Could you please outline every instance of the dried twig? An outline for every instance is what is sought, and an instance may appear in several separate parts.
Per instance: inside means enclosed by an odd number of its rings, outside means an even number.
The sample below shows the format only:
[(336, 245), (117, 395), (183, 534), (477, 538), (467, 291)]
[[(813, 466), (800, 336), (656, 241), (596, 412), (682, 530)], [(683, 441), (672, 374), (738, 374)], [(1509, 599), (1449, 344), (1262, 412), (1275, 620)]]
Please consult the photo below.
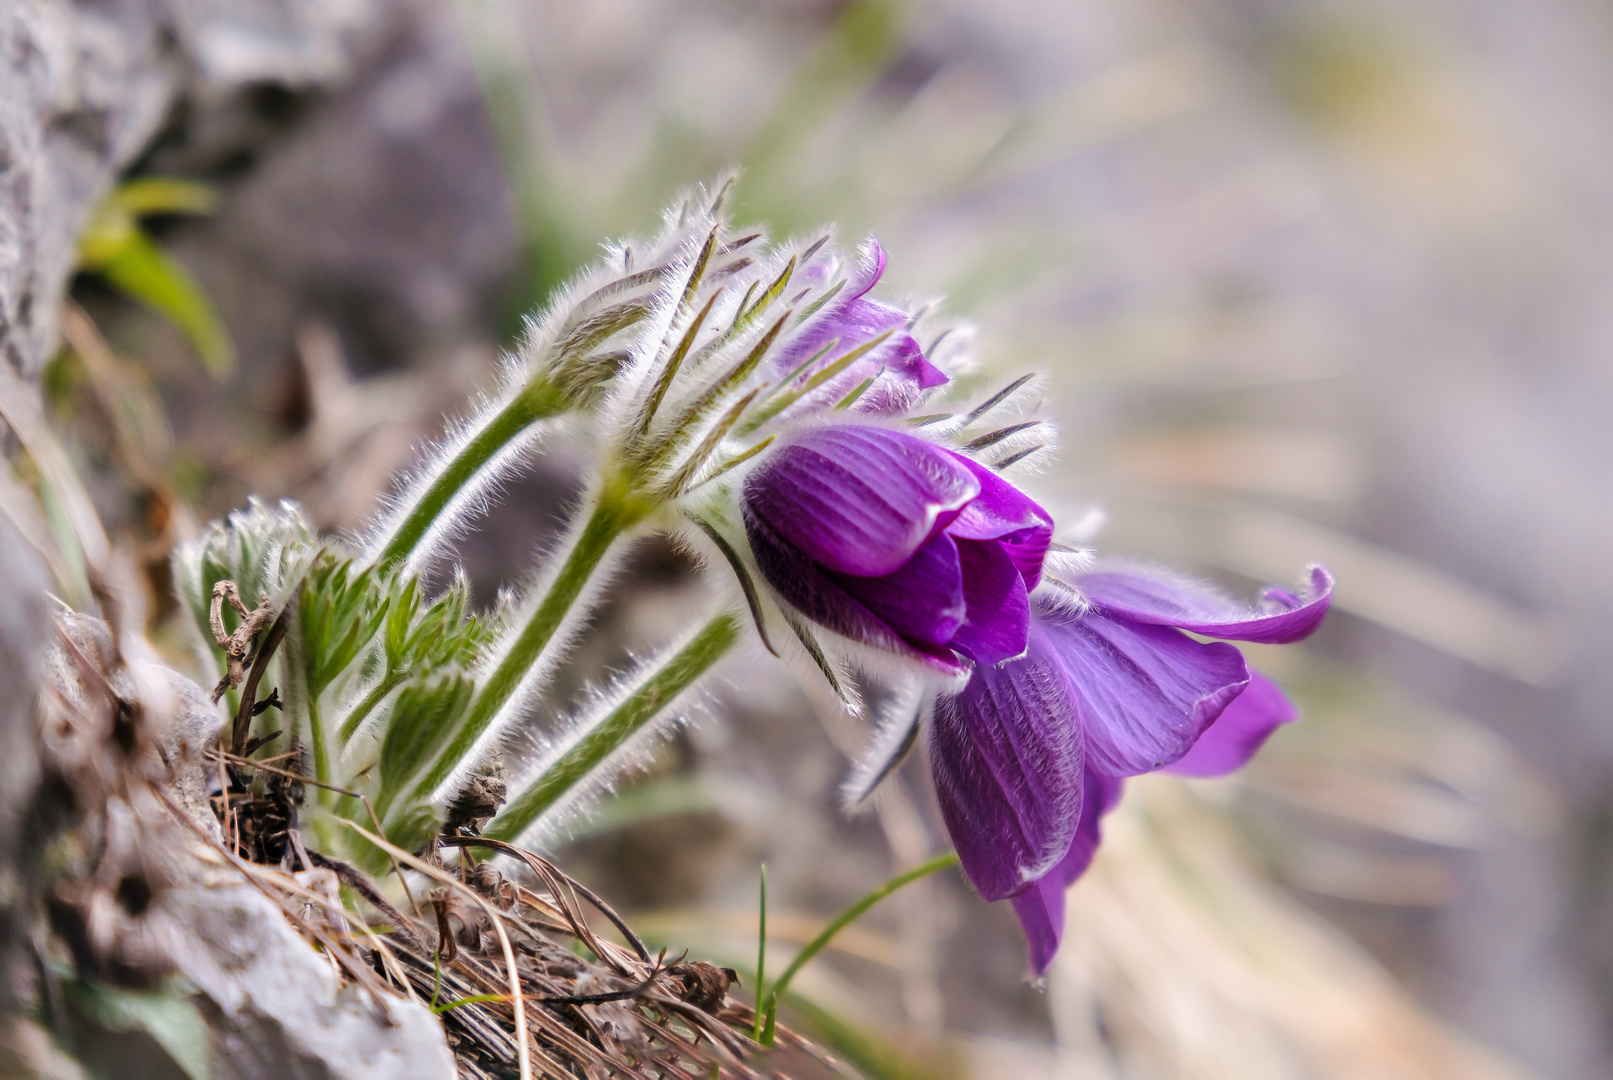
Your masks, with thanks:
[[(243, 602), (237, 585), (233, 580), (225, 579), (215, 583), (212, 592), (209, 623), (216, 643), (226, 654), (226, 673), (214, 689), (212, 700), (215, 704), (226, 691), (240, 685), (246, 677), (246, 664), (253, 658), (257, 635), (277, 619), (267, 596), (262, 597), (256, 609), (248, 609)], [(241, 625), (232, 633), (225, 632), (223, 617), (225, 603), (242, 617)]]

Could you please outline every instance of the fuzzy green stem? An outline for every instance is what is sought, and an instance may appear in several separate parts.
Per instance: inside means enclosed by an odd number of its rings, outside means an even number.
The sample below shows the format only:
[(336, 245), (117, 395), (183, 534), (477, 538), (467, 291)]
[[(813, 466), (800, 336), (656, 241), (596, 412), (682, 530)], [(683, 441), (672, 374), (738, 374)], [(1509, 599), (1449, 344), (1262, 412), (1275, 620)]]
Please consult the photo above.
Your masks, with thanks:
[(466, 718), (415, 789), (416, 796), (429, 797), (457, 766), (467, 758), (475, 744), (517, 691), (525, 676), (541, 656), (615, 541), (644, 518), (650, 508), (619, 485), (606, 487), (542, 600), (471, 702)]
[(484, 836), (514, 842), (541, 814), (553, 806), (613, 753), (654, 719), (669, 704), (733, 648), (740, 638), (740, 621), (726, 610), (707, 623), (697, 634), (601, 722), (562, 754), (534, 783), (514, 799), (484, 828)]
[(768, 993), (765, 1002), (766, 1019), (760, 1042), (764, 1047), (774, 1044), (778, 1002), (797, 973), (830, 943), (837, 934), (878, 902), (907, 884), (941, 870), (958, 864), (959, 858), (955, 852), (947, 852), (917, 867), (891, 878), (848, 907), (798, 953)]
[(367, 716), (394, 689), (403, 682), (405, 675), (401, 672), (389, 671), (354, 709), (343, 722), (339, 730), (339, 738), (344, 745), (352, 739)]
[(326, 734), (316, 694), (309, 694), (307, 705), (310, 739), (312, 747), (314, 763), (314, 778), (323, 784), (332, 784), (330, 754), (326, 739)]
[(559, 415), (567, 409), (567, 402), (559, 390), (545, 378), (537, 377), (525, 387), (479, 431), (447, 464), (409, 510), (376, 559), (376, 566), (385, 571), (406, 561), (451, 501), (477, 474), (515, 439), (536, 422)]

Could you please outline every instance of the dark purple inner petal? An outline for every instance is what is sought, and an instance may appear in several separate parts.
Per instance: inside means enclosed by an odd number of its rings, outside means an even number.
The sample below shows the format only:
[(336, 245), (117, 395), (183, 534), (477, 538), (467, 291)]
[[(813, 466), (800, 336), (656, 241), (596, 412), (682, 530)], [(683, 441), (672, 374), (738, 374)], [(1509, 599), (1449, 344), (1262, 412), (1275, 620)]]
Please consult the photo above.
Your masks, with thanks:
[(967, 607), (967, 618), (950, 639), (950, 644), (979, 664), (993, 666), (1021, 655), (1026, 651), (1030, 622), (1030, 609), (1025, 584), (1013, 562), (998, 542), (961, 539), (956, 541), (962, 575), (962, 588)]
[(876, 577), (864, 577), (828, 572), (829, 579), (891, 629), (908, 640), (930, 646), (946, 646), (963, 623), (967, 609), (958, 543), (943, 532), (932, 537), (903, 565), (892, 573)]
[(809, 620), (841, 636), (883, 650), (910, 656), (950, 675), (958, 675), (968, 666), (948, 648), (904, 637), (846, 591), (828, 572), (780, 537), (765, 524), (746, 511), (745, 520), (748, 540), (764, 580), (788, 603)]
[(1233, 700), (1204, 732), (1190, 750), (1166, 770), (1177, 775), (1200, 777), (1222, 776), (1236, 770), (1248, 762), (1277, 728), (1298, 719), (1298, 710), (1274, 681), (1252, 670), (1248, 687)]
[(1128, 776), (1156, 770), (1181, 758), (1228, 703), (1246, 686), (1249, 678), (1243, 657), (1235, 647), (1221, 643), (1202, 644), (1173, 629), (1108, 617), (1093, 610), (1077, 617), (1051, 612), (1040, 619), (1073, 689), (1085, 741), (1088, 769), (1105, 775)]
[(841, 573), (872, 577), (896, 571), (979, 492), (979, 483), (947, 451), (914, 436), (875, 427), (839, 425), (815, 428), (771, 452), (765, 465), (749, 477), (744, 492), (746, 514), (768, 524), (777, 534), (813, 560)]
[(1044, 559), (1052, 540), (1053, 526), (1051, 515), (1017, 488), (986, 467), (964, 455), (953, 453), (955, 457), (980, 483), (980, 493), (947, 528), (954, 536), (977, 540), (999, 540), (1021, 574), (1028, 590), (1034, 590), (1039, 583)]
[(1024, 892), (1010, 899), (1014, 912), (1021, 924), (1027, 943), (1032, 973), (1036, 978), (1044, 974), (1054, 958), (1061, 943), (1065, 920), (1065, 907), (1066, 901), (1064, 889), (1052, 886), (1049, 874)]
[(1111, 615), (1136, 622), (1175, 627), (1216, 638), (1278, 644), (1301, 640), (1317, 630), (1329, 608), (1334, 578), (1320, 565), (1311, 569), (1311, 591), (1307, 600), (1282, 590), (1269, 590), (1262, 611), (1238, 605), (1207, 585), (1160, 570), (1123, 564), (1101, 564), (1072, 582), (1094, 606)]
[(1033, 629), (1030, 653), (994, 669), (978, 665), (962, 693), (938, 700), (930, 735), (932, 768), (943, 816), (966, 874), (988, 901), (1016, 895), (1051, 869), (1068, 850), (1080, 815), (1082, 745), (1068, 682)]
[(1101, 841), (1101, 818), (1119, 802), (1123, 782), (1118, 778), (1103, 776), (1088, 771), (1084, 773), (1082, 808), (1078, 826), (1069, 850), (1056, 866), (1030, 889), (1011, 900), (1024, 929), (1029, 947), (1032, 971), (1037, 977), (1045, 973), (1060, 945), (1065, 919), (1065, 892), (1088, 868)]

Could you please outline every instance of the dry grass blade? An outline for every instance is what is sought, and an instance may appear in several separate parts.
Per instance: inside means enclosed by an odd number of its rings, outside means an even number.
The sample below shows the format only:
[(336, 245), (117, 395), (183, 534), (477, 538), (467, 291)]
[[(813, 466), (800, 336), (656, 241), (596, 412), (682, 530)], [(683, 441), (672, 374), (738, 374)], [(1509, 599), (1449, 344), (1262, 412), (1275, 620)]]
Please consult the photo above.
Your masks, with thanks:
[(531, 1068), (524, 998), (513, 951), (499, 913), (477, 893), (458, 882), (448, 875), (411, 855), (377, 835), (352, 822), (344, 821), (346, 825), (365, 839), (393, 857), (447, 886), (460, 891), (483, 909), (488, 916), (498, 937), (508, 971), (516, 1037), (516, 1041), (521, 1080), (531, 1080)]
[(520, 859), (539, 876), (558, 900), (565, 896), (571, 900), (564, 910), (574, 932), (587, 943), (595, 938), (570, 893), (579, 893), (607, 917), (631, 944), (640, 961), (647, 964), (652, 962), (647, 947), (616, 912), (596, 894), (565, 874), (547, 860), (536, 854), (495, 839), (470, 836), (441, 837), (442, 845), (457, 847), (484, 847)]

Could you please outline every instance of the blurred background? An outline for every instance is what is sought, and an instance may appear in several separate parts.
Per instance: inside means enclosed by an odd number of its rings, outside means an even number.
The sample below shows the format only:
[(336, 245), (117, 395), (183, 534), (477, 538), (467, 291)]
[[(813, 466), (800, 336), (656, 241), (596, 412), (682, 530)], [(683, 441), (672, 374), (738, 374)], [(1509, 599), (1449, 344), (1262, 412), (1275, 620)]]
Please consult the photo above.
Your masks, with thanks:
[[(165, 563), (173, 541), (253, 495), (296, 498), (327, 529), (356, 529), (418, 446), (483, 386), (526, 313), (612, 236), (651, 230), (664, 201), (732, 165), (743, 169), (734, 212), (782, 237), (837, 221), (847, 242), (875, 233), (891, 256), (883, 294), (974, 323), (979, 364), (993, 379), (1041, 369), (1063, 447), (1034, 490), (1067, 523), (1102, 507), (1101, 549), (1185, 566), (1245, 591), (1324, 561), (1339, 578), (1334, 615), (1306, 645), (1251, 652), (1306, 712), (1234, 781), (1133, 783), (1092, 873), (1070, 893), (1070, 940), (1045, 986), (1030, 985), (1015, 919), (954, 879), (922, 881), (860, 922), (804, 980), (795, 1018), (876, 1077), (1613, 1077), (1613, 719), (1609, 705), (1613, 540), (1613, 156), (1613, 9), (1579, 0), (1206, 0), (593, 0), (468, 0), (426, 5), (351, 0), (356, 48), (316, 83), (274, 81), (183, 102), (132, 174), (203, 182), (208, 198), (124, 203), (142, 232), (195, 279), (200, 296), (110, 264), (89, 243), (47, 389), (108, 522), (144, 570), (152, 636), (175, 642)], [(874, 814), (847, 821), (833, 791), (865, 731), (813, 702), (784, 669), (730, 673), (699, 723), (555, 850), (648, 936), (748, 970), (755, 964), (757, 866), (769, 865), (772, 965), (854, 897), (944, 844), (923, 762), (910, 762)], [(579, 462), (547, 457), (468, 544), (468, 569), (481, 602), (521, 575), (562, 516)], [(583, 649), (600, 678), (634, 649), (677, 633), (696, 579), (674, 550), (645, 548)]]

